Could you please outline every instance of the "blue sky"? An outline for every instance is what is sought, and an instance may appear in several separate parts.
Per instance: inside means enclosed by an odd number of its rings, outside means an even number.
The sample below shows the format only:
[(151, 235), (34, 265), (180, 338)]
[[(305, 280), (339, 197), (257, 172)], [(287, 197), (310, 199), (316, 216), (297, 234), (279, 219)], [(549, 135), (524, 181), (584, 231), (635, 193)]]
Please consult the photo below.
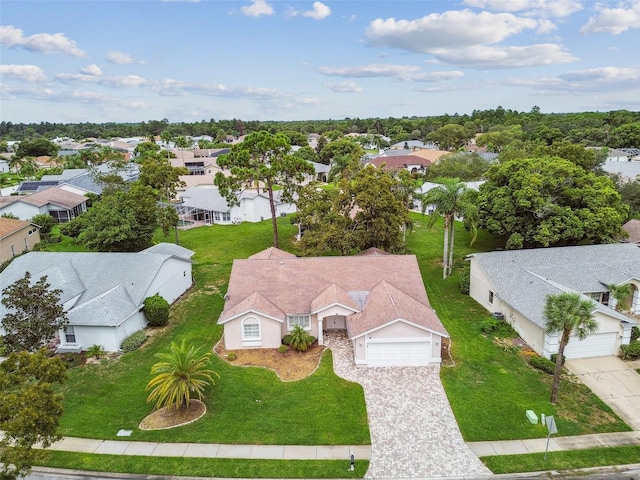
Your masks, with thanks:
[(417, 116), (463, 113), (498, 107), (527, 111), (537, 104), (543, 113), (640, 109), (640, 0), (519, 0), (401, 1), (191, 0), (63, 1), (1, 0), (0, 7), (0, 120), (15, 122), (135, 122), (167, 118), (171, 122), (237, 118), (245, 120), (295, 120)]

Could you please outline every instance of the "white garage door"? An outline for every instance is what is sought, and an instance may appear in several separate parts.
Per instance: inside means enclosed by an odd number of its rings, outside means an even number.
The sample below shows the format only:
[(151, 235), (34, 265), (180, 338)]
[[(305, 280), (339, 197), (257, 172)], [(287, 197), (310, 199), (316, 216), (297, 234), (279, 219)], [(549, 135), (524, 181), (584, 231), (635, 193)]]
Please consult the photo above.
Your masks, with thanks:
[(584, 340), (580, 341), (573, 336), (565, 348), (564, 354), (566, 358), (582, 358), (613, 355), (616, 355), (616, 339), (617, 333), (613, 332), (612, 333), (594, 334), (588, 335)]
[(372, 367), (395, 366), (424, 366), (429, 365), (431, 358), (431, 344), (429, 340), (425, 341), (412, 341), (367, 342), (367, 366)]

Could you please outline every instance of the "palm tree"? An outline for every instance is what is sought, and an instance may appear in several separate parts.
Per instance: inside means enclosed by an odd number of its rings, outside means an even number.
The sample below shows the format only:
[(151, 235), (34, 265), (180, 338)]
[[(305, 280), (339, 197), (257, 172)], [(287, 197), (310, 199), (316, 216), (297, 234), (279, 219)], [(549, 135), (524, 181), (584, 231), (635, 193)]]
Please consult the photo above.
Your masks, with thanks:
[(152, 390), (148, 397), (147, 402), (155, 402), (155, 408), (172, 407), (188, 410), (193, 392), (201, 401), (205, 387), (215, 384), (213, 377), (220, 377), (215, 371), (208, 369), (211, 352), (200, 354), (200, 349), (192, 345), (188, 346), (185, 340), (179, 345), (172, 341), (169, 353), (159, 353), (154, 356), (162, 360), (151, 367), (151, 374), (156, 376), (146, 385), (146, 390)]
[[(421, 208), (423, 215), (429, 205), (433, 205), (435, 209), (428, 222), (428, 227), (432, 227), (439, 215), (444, 215), (444, 240), (443, 263), (443, 278), (447, 278), (452, 273), (455, 229), (455, 216), (464, 216), (467, 212), (471, 213), (474, 207), (470, 201), (469, 196), (469, 192), (465, 184), (456, 178), (443, 178), (438, 180), (439, 185), (424, 194), (419, 194), (418, 197), (422, 202)], [(475, 238), (475, 224), (473, 221), (474, 215), (471, 216), (472, 229)]]
[(611, 284), (607, 286), (610, 291), (611, 295), (615, 301), (615, 310), (621, 312), (623, 309), (624, 303), (627, 298), (630, 297), (633, 292), (631, 284), (619, 285)]
[(294, 350), (303, 352), (306, 351), (313, 341), (312, 336), (306, 331), (305, 331), (301, 325), (295, 325), (290, 334), (290, 345)]
[(560, 380), (565, 346), (569, 341), (571, 335), (576, 335), (581, 341), (589, 334), (598, 330), (598, 324), (593, 315), (594, 305), (592, 301), (577, 293), (565, 292), (557, 295), (548, 295), (543, 312), (544, 317), (546, 321), (545, 332), (549, 334), (561, 331), (561, 335), (558, 347), (551, 396), (551, 403), (555, 406)]

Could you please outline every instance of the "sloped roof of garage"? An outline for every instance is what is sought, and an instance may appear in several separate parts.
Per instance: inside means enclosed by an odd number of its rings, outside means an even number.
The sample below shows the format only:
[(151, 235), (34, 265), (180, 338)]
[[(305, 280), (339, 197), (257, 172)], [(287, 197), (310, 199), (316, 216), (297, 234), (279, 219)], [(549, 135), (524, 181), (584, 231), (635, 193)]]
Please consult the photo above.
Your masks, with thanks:
[[(571, 291), (584, 294), (608, 291), (607, 285), (614, 284), (619, 285), (633, 278), (640, 279), (640, 247), (634, 244), (608, 244), (599, 245), (545, 248), (478, 253), (469, 256), (475, 258), (495, 289), (495, 293), (500, 298), (541, 327), (545, 325), (543, 310), (548, 295)], [(596, 310), (623, 321), (629, 321), (629, 319), (612, 309), (597, 302), (593, 302)]]
[[(259, 254), (246, 260), (234, 260), (224, 309), (219, 318), (219, 323), (224, 323), (238, 313), (237, 306), (257, 292), (285, 314), (308, 314), (321, 308), (319, 299), (325, 297), (327, 302), (348, 301), (343, 295), (337, 295), (339, 291), (346, 292), (350, 298), (349, 306), (368, 309), (367, 304), (373, 307), (366, 317), (367, 328), (384, 324), (397, 319), (399, 310), (416, 324), (425, 325), (443, 335), (448, 334), (431, 308), (415, 255), (373, 255), (338, 257), (289, 257), (275, 258)], [(386, 289), (384, 294), (378, 292), (381, 280), (385, 281)], [(377, 314), (375, 309), (386, 301), (388, 305)], [(397, 300), (398, 304), (407, 301), (407, 306), (398, 305), (394, 308), (391, 304)], [(425, 314), (429, 319), (417, 318)], [(370, 297), (375, 293), (375, 298)]]

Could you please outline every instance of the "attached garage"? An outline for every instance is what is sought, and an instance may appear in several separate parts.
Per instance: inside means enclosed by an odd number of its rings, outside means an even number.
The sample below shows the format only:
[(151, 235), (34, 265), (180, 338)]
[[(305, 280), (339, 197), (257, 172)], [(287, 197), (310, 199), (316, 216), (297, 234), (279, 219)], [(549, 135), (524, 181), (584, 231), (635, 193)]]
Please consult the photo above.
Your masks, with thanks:
[(417, 366), (426, 366), (432, 363), (431, 354), (431, 343), (430, 339), (414, 339), (406, 339), (370, 340), (367, 344), (367, 365), (370, 367)]
[(616, 342), (617, 332), (609, 332), (611, 333), (594, 334), (588, 335), (582, 342), (573, 336), (565, 348), (564, 354), (566, 358), (583, 358), (616, 355), (617, 353)]

